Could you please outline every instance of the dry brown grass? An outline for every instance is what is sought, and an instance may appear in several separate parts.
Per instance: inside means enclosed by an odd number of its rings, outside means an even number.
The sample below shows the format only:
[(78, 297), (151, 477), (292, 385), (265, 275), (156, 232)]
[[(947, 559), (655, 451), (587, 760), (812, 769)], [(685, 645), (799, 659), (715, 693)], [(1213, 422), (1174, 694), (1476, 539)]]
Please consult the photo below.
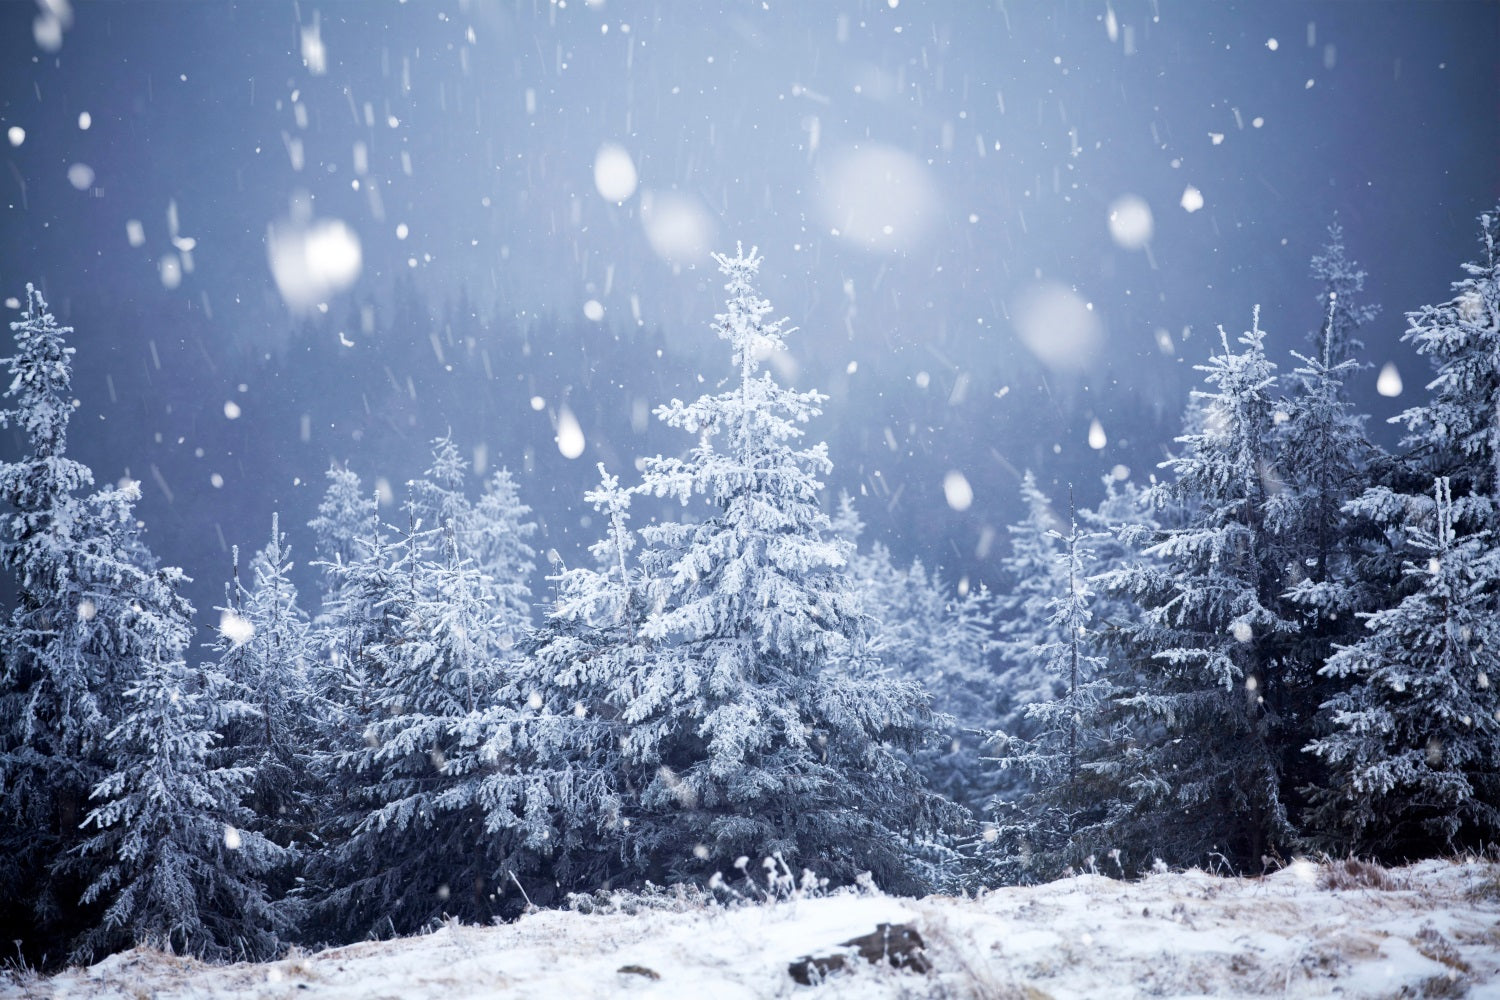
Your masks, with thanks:
[(1405, 887), (1387, 869), (1378, 864), (1351, 857), (1340, 861), (1333, 861), (1321, 866), (1317, 884), (1320, 889), (1332, 890), (1372, 889), (1386, 891), (1398, 890)]

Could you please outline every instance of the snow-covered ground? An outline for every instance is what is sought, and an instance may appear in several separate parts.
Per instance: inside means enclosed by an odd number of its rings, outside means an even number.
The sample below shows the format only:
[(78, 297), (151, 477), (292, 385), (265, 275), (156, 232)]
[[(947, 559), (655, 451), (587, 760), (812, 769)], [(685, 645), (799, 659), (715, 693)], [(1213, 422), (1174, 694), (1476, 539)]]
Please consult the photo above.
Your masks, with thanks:
[[(48, 979), (0, 979), (0, 996), (119, 998), (474, 998), (699, 997), (1047, 998), (1244, 996), (1343, 997), (1500, 997), (1500, 864), (1430, 861), (1399, 870), (1365, 869), (1362, 877), (1300, 861), (1264, 879), (1223, 878), (1197, 871), (1156, 874), (1133, 884), (1091, 874), (1037, 887), (1000, 889), (974, 900), (940, 897), (913, 900), (854, 893), (736, 908), (634, 907), (635, 913), (539, 912), (505, 927), (446, 926), (418, 938), (357, 944), (260, 965), (213, 966), (139, 949)], [(926, 975), (861, 964), (812, 988), (795, 984), (787, 965), (887, 923), (914, 923), (925, 940), (932, 971)]]

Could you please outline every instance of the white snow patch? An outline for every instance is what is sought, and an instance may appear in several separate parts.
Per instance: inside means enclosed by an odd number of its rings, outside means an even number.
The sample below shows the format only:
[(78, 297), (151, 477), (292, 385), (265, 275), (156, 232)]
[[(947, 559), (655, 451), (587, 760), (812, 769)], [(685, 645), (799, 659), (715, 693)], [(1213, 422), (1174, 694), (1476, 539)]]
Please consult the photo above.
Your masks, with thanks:
[[(838, 997), (892, 1000), (899, 997), (1038, 996), (1057, 998), (1209, 996), (1364, 997), (1411, 995), (1495, 996), (1500, 984), (1500, 951), (1493, 936), (1500, 917), (1500, 864), (1438, 860), (1388, 872), (1389, 888), (1355, 884), (1336, 889), (1338, 869), (1298, 861), (1265, 878), (1222, 878), (1199, 871), (1153, 874), (1133, 883), (1087, 874), (1040, 886), (997, 889), (973, 899), (939, 896), (916, 900), (852, 893), (729, 909), (682, 904), (603, 914), (544, 911), (496, 928), (448, 924), (420, 937), (356, 944), (267, 963), (212, 966), (142, 947), (19, 989), (15, 994), (100, 998), (306, 998), (503, 996), (509, 998), (711, 997), (715, 998)], [(924, 939), (932, 971), (926, 976), (858, 962), (818, 987), (796, 987), (787, 972), (788, 963), (874, 931), (878, 923), (913, 924)], [(12, 985), (0, 974), (0, 994)]]
[(7, 130), (7, 139), (13, 147), (19, 147), (24, 143), (26, 136), (26, 132), (24, 128), (20, 126), (10, 126)]
[(1180, 200), (1181, 207), (1190, 213), (1196, 212), (1204, 207), (1204, 198), (1200, 191), (1192, 185), (1187, 185)]

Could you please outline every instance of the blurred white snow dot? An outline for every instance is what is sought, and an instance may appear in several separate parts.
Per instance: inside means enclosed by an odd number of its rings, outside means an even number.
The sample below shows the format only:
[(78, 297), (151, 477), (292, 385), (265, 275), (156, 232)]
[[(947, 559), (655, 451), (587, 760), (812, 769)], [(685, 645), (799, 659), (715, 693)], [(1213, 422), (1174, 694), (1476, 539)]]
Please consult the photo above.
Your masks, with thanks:
[(1117, 464), (1112, 467), (1110, 474), (1114, 480), (1123, 482), (1129, 478), (1130, 472), (1129, 468), (1123, 464)]
[(940, 198), (928, 168), (913, 155), (894, 147), (873, 144), (852, 147), (829, 157), (821, 174), (821, 200), (825, 221), (843, 238), (870, 251), (909, 250), (920, 243), (938, 214)]
[(160, 279), (164, 287), (169, 290), (178, 288), (182, 281), (182, 265), (177, 255), (173, 253), (168, 253), (161, 258), (158, 263)]
[(532, 409), (538, 412), (545, 408), (546, 403), (544, 398), (538, 395), (531, 397), (529, 402)]
[(858, 361), (849, 361), (846, 367), (846, 373), (851, 375), (856, 373), (858, 369)]
[(1393, 362), (1387, 362), (1382, 368), (1377, 378), (1376, 387), (1378, 393), (1385, 397), (1395, 397), (1400, 395), (1404, 388), (1402, 379), (1398, 370)]
[(1127, 249), (1138, 249), (1146, 245), (1152, 236), (1154, 227), (1153, 218), (1149, 205), (1139, 196), (1127, 194), (1115, 200), (1109, 207), (1109, 227), (1111, 236), (1120, 247)]
[(710, 854), (708, 847), (701, 843), (694, 845), (693, 851), (694, 857), (700, 860), (706, 860)]
[(223, 487), (224, 480), (221, 474), (216, 472), (211, 474), (210, 478), (210, 482), (213, 487), (217, 489)]
[(1209, 135), (1212, 145), (1221, 145), (1225, 137), (1224, 133), (1210, 132)]
[(77, 614), (80, 620), (89, 621), (95, 618), (97, 613), (97, 608), (93, 601), (87, 599), (80, 601), (77, 607)]
[(604, 143), (597, 152), (594, 164), (594, 181), (599, 194), (610, 202), (622, 202), (630, 198), (636, 190), (638, 181), (637, 170), (629, 153), (620, 145), (613, 143)]
[(4, 307), (11, 310), (20, 309), (20, 300), (15, 297), (7, 297), (4, 302)]
[(582, 455), (585, 449), (586, 441), (581, 427), (569, 408), (563, 406), (558, 415), (556, 442), (561, 454), (568, 459), (576, 459)]
[(233, 399), (225, 402), (223, 409), (225, 417), (231, 420), (239, 418), (242, 412), (241, 408)]
[(78, 115), (78, 126), (80, 130), (87, 130), (91, 127), (92, 119), (90, 112), (84, 111)]
[(602, 320), (604, 316), (604, 307), (597, 300), (591, 299), (585, 302), (583, 308), (583, 313), (587, 319), (594, 322), (598, 322)]
[(1011, 315), (1017, 332), (1023, 343), (1042, 363), (1055, 371), (1076, 373), (1087, 369), (1097, 357), (1103, 341), (1103, 327), (1097, 313), (1075, 292), (1057, 283), (1044, 283), (1028, 290), (1012, 304)]
[(242, 838), (240, 833), (235, 827), (226, 824), (223, 838), (226, 848), (230, 850), (237, 850), (241, 848), (242, 844)]
[(77, 190), (84, 191), (93, 185), (95, 178), (95, 172), (86, 164), (80, 162), (72, 164), (68, 169), (67, 176), (69, 181)]
[(142, 224), (139, 220), (131, 219), (126, 222), (126, 229), (127, 241), (131, 247), (138, 247), (144, 244), (145, 240), (144, 229)]
[(221, 613), (219, 628), (220, 634), (237, 646), (249, 641), (253, 637), (255, 630), (253, 623), (228, 609), (224, 609)]
[(64, 25), (62, 21), (55, 16), (49, 11), (45, 11), (36, 17), (33, 23), (33, 33), (36, 44), (45, 52), (52, 53), (59, 51), (62, 45)]
[(19, 126), (10, 126), (7, 131), (7, 136), (8, 140), (12, 146), (18, 147), (24, 143), (26, 136), (25, 129)]
[(645, 191), (641, 197), (641, 219), (648, 241), (658, 256), (671, 263), (696, 263), (706, 257), (715, 236), (715, 226), (713, 220), (697, 198), (676, 192), (661, 192)]
[(962, 472), (955, 470), (950, 470), (944, 478), (943, 485), (945, 497), (948, 504), (955, 511), (966, 511), (973, 503), (973, 491), (969, 482)]
[(543, 700), (539, 693), (534, 691), (528, 695), (527, 704), (534, 710), (541, 709)]
[(1253, 636), (1253, 631), (1249, 623), (1242, 621), (1235, 621), (1231, 627), (1231, 633), (1236, 641), (1243, 643), (1249, 642)]
[(1088, 433), (1088, 443), (1091, 448), (1095, 450), (1101, 450), (1107, 445), (1107, 438), (1104, 430), (1099, 420), (1096, 418), (1092, 420)]
[(1204, 207), (1204, 200), (1200, 191), (1192, 185), (1187, 185), (1180, 200), (1181, 207), (1191, 214)]
[(312, 25), (302, 27), (300, 31), (301, 49), (301, 56), (311, 75), (318, 76), (326, 73), (326, 49), (321, 38), (319, 21), (316, 14)]
[(314, 220), (304, 224), (286, 219), (270, 224), (267, 236), (268, 259), (275, 283), (286, 304), (295, 311), (308, 311), (352, 285), (362, 269), (362, 250), (358, 236), (346, 223), (337, 219)]
[(409, 228), (404, 222), (397, 224), (395, 232), (398, 240), (405, 240), (409, 234)]
[(1268, 49), (1272, 51), (1276, 51), (1280, 45), (1276, 38), (1272, 37), (1273, 38), (1268, 38), (1265, 44)]

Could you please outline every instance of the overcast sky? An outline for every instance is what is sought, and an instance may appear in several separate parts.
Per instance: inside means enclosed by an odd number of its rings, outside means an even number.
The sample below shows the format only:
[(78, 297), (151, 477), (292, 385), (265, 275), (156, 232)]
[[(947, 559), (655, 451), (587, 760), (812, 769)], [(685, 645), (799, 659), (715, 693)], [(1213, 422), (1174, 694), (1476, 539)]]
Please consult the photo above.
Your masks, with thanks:
[[(78, 332), (79, 369), (93, 381), (194, 330), (192, 349), (232, 369), (247, 347), (275, 351), (307, 314), (347, 315), (353, 302), (388, 303), (396, 274), (411, 274), (435, 306), (462, 293), (500, 316), (657, 331), (672, 344), (704, 338), (721, 293), (708, 251), (755, 243), (766, 257), (764, 291), (796, 327), (782, 376), (854, 400), (893, 400), (933, 391), (1007, 393), (1018, 413), (982, 427), (950, 425), (923, 447), (942, 451), (931, 468), (974, 462), (979, 441), (1004, 460), (969, 472), (983, 523), (1003, 521), (1017, 462), (1006, 436), (1037, 435), (1020, 411), (1043, 407), (1057, 465), (1048, 478), (1097, 475), (1163, 444), (1140, 441), (1129, 455), (1087, 445), (1093, 420), (1110, 434), (1123, 400), (1174, 419), (1219, 323), (1237, 334), (1258, 302), (1272, 355), (1282, 359), (1320, 318), (1307, 262), (1336, 218), (1383, 308), (1355, 394), (1381, 419), (1406, 404), (1374, 393), (1376, 372), (1392, 361), (1417, 392), (1426, 366), (1399, 342), (1404, 311), (1442, 298), (1476, 248), (1474, 217), (1500, 197), (1500, 6), (1492, 3), (1098, 2), (779, 0), (728, 3), (560, 2), (78, 2), (0, 3), (0, 300), (36, 280)], [(219, 430), (200, 422), (185, 428), (164, 414), (168, 394), (89, 401), (81, 413), (136, 421), (145, 449), (161, 434), (213, 452)], [(202, 532), (227, 499), (184, 487), (170, 501), (181, 532)], [(91, 424), (79, 420), (74, 443), (107, 479), (150, 458), (89, 451)], [(250, 391), (244, 419), (269, 419), (300, 402)], [(864, 402), (824, 419), (879, 420)], [(166, 511), (167, 497), (148, 488), (144, 511)], [(834, 454), (846, 469), (866, 469), (870, 456)], [(353, 328), (337, 331), (364, 350), (380, 350)], [(935, 481), (912, 489), (940, 499)], [(615, 430), (583, 427), (592, 442)]]

